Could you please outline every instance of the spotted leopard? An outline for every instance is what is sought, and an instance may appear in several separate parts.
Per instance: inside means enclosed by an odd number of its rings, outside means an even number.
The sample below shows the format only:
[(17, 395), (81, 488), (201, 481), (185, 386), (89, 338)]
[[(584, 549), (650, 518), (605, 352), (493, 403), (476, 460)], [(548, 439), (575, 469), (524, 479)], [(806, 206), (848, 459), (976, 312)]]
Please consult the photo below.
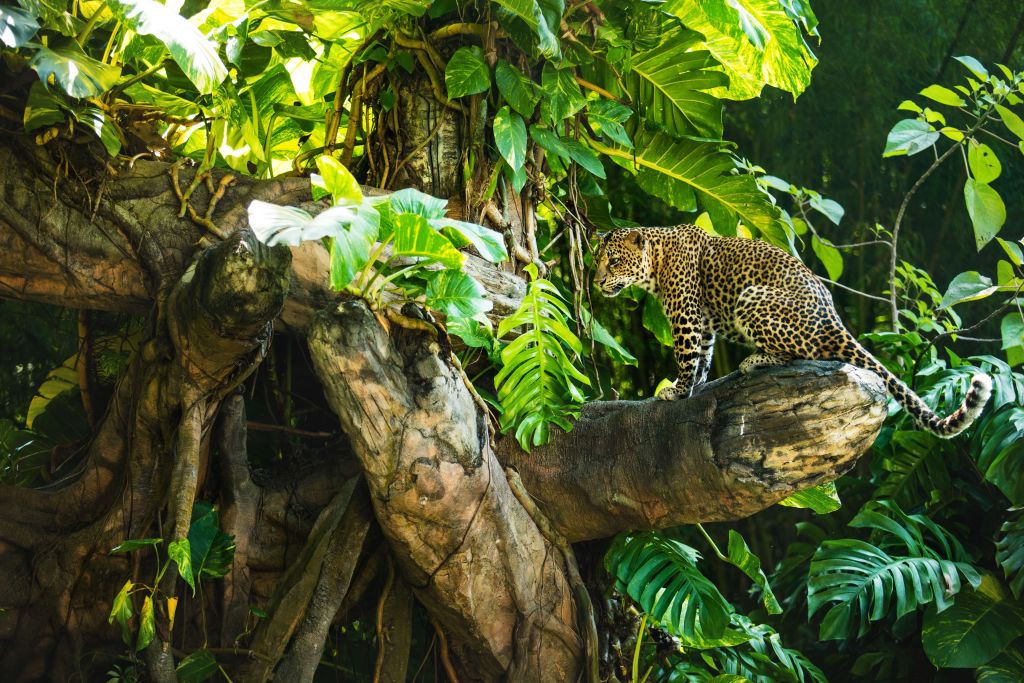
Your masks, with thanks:
[(676, 382), (657, 396), (669, 400), (686, 397), (707, 378), (716, 336), (753, 346), (758, 350), (742, 362), (739, 370), (747, 372), (758, 366), (782, 364), (792, 359), (841, 360), (880, 375), (892, 396), (927, 430), (948, 439), (967, 428), (981, 412), (991, 393), (991, 380), (986, 374), (975, 374), (962, 406), (944, 419), (937, 415), (912, 391), (859, 344), (845, 328), (836, 311), (829, 291), (804, 264), (779, 248), (757, 240), (713, 236), (694, 226), (685, 225), (667, 228), (654, 227), (617, 230), (604, 236), (598, 249), (594, 282), (606, 296), (614, 296), (627, 286), (635, 284), (658, 297), (671, 324), (678, 371)]

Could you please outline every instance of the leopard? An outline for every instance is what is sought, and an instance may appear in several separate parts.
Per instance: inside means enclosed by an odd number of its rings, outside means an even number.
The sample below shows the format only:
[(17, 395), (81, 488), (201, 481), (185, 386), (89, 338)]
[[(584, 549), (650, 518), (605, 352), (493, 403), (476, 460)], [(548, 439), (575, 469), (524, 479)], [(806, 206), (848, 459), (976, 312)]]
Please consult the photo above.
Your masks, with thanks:
[(932, 411), (919, 396), (864, 348), (844, 326), (828, 289), (818, 276), (795, 256), (762, 240), (714, 235), (692, 224), (668, 227), (620, 228), (601, 235), (595, 256), (594, 284), (606, 296), (615, 296), (632, 284), (658, 298), (670, 323), (677, 371), (676, 380), (656, 395), (665, 400), (688, 398), (707, 378), (717, 337), (755, 348), (754, 352), (739, 364), (740, 373), (749, 373), (757, 368), (785, 364), (792, 360), (837, 360), (873, 372), (881, 378), (890, 394), (914, 419), (922, 429), (948, 439), (968, 428), (983, 410), (992, 392), (992, 379), (982, 372), (974, 375), (961, 406), (945, 418)]

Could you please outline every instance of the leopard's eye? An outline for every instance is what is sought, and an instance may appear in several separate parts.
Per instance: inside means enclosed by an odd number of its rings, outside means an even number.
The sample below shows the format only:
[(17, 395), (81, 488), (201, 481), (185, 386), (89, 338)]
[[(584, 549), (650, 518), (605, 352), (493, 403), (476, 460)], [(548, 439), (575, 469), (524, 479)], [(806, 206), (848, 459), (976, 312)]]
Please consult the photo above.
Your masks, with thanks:
[(620, 259), (617, 257), (613, 257), (609, 259), (608, 264), (609, 267), (613, 267), (617, 265), (619, 263)]

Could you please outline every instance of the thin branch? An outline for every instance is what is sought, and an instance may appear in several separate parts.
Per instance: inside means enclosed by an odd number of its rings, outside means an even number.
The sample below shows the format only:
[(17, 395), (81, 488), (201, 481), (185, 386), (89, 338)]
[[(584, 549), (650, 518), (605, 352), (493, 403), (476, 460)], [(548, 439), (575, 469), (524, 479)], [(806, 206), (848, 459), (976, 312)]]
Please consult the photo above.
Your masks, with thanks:
[(883, 297), (867, 293), (848, 286), (819, 275), (819, 280), (865, 298), (882, 302), (886, 304), (889, 300)]

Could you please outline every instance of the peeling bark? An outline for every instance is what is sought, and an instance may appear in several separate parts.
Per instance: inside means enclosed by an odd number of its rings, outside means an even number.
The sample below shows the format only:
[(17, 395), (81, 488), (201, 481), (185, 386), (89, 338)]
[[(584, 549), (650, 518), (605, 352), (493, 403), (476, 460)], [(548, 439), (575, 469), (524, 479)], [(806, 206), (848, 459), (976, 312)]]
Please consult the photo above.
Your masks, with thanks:
[(445, 629), (464, 680), (575, 681), (583, 646), (576, 632), (573, 604), (560, 555), (543, 537), (513, 495), (488, 444), (487, 427), (458, 371), (439, 355), (438, 344), (428, 336), (400, 330), (389, 332), (361, 301), (347, 301), (332, 314), (319, 315), (311, 326), (309, 344), (315, 367), (324, 384), (327, 400), (338, 416), (365, 471), (377, 517), (403, 573), (416, 594)]

